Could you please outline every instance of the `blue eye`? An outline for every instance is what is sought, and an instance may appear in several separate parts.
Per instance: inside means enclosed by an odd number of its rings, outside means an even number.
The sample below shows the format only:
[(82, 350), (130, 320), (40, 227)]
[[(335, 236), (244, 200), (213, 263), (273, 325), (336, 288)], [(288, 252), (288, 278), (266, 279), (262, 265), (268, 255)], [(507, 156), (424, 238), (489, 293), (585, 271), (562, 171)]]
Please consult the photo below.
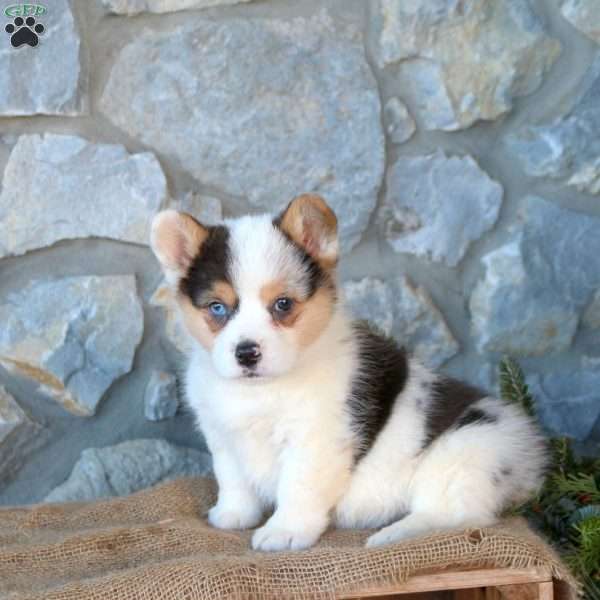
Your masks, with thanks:
[(226, 306), (222, 303), (214, 302), (209, 305), (209, 309), (212, 315), (218, 318), (223, 318), (227, 316), (228, 310)]
[(277, 300), (274, 304), (274, 310), (280, 313), (286, 313), (290, 311), (293, 305), (293, 300), (286, 297), (284, 297)]

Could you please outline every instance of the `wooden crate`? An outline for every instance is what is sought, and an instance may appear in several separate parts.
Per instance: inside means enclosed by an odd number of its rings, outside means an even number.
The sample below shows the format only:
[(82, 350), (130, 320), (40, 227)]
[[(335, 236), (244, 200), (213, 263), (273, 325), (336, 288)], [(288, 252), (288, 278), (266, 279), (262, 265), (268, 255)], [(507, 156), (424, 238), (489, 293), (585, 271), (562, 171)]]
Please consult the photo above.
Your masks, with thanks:
[(526, 569), (490, 569), (446, 572), (418, 575), (401, 584), (369, 587), (351, 593), (338, 596), (339, 600), (358, 600), (371, 598), (409, 600), (411, 596), (415, 599), (426, 599), (426, 592), (449, 592), (444, 597), (456, 600), (554, 600), (554, 587), (550, 570), (541, 568), (528, 568)]

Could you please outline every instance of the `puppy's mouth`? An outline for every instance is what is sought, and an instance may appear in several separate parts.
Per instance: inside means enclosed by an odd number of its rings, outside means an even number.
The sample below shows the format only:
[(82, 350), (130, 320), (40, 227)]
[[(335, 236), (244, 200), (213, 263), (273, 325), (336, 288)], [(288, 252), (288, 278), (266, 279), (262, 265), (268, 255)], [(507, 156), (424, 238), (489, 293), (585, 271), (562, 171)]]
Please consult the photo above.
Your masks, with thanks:
[(240, 379), (247, 381), (259, 382), (260, 381), (269, 378), (265, 375), (260, 373), (255, 370), (249, 369), (244, 369), (240, 377)]

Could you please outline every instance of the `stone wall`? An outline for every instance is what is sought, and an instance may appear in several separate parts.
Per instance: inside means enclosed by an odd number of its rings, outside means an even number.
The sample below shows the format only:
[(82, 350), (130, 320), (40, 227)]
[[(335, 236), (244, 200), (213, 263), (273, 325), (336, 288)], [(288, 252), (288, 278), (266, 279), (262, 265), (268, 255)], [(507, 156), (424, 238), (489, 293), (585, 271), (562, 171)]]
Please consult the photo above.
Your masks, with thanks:
[(85, 2), (46, 0), (39, 45), (13, 48), (7, 32), (0, 45), (0, 420), (0, 503), (93, 497), (124, 493), (169, 476), (208, 472), (211, 462), (180, 401), (177, 377), (185, 341), (171, 310), (169, 296), (147, 244), (149, 219), (163, 206), (180, 207), (208, 222), (250, 211), (278, 210), (297, 192), (318, 191), (338, 211), (344, 254), (342, 276), (350, 304), (438, 368), (494, 389), (499, 358), (507, 352), (521, 359), (539, 399), (538, 409), (548, 430), (574, 436), (584, 449), (598, 451), (600, 430), (600, 0), (92, 0)]

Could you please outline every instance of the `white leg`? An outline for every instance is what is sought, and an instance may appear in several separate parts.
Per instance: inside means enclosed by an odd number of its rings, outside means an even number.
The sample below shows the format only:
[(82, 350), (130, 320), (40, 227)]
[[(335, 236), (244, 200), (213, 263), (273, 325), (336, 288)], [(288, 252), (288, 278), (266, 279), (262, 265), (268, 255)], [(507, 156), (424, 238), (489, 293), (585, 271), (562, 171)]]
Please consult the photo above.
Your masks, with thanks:
[(253, 548), (266, 551), (293, 550), (308, 548), (316, 543), (329, 524), (329, 514), (344, 491), (349, 479), (351, 460), (350, 452), (340, 452), (339, 448), (316, 448), (307, 443), (306, 447), (290, 449), (284, 453), (283, 460), (282, 475), (278, 487), (276, 511), (266, 524), (255, 532), (252, 541)]
[(254, 527), (260, 523), (263, 515), (263, 508), (259, 498), (246, 481), (237, 463), (235, 457), (222, 448), (212, 449), (213, 453), (213, 465), (219, 488), (217, 504), (209, 510), (208, 519), (213, 526), (223, 529), (245, 529)]
[(493, 481), (495, 457), (483, 457), (471, 448), (471, 454), (458, 443), (440, 445), (433, 448), (416, 470), (410, 488), (409, 513), (405, 518), (386, 527), (369, 538), (367, 545), (372, 546), (387, 544), (426, 534), (435, 531), (459, 528), (488, 526), (494, 523), (501, 504), (502, 497)]
[(366, 546), (370, 547), (374, 547), (399, 542), (406, 539), (418, 537), (432, 532), (464, 527), (481, 527), (492, 524), (495, 519), (491, 518), (466, 519), (464, 520), (451, 518), (453, 517), (449, 515), (434, 515), (426, 513), (413, 513), (408, 515), (404, 518), (382, 529), (368, 538)]

